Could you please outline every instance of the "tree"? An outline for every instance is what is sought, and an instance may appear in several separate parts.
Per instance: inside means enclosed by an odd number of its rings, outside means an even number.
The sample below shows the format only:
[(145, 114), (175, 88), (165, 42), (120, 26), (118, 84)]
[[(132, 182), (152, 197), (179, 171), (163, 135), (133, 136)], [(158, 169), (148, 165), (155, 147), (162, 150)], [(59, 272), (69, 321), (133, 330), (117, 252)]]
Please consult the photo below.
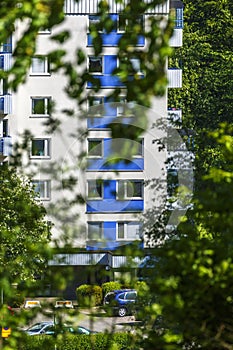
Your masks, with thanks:
[(46, 247), (50, 239), (50, 228), (45, 218), (46, 213), (44, 208), (36, 199), (36, 195), (34, 190), (27, 179), (19, 174), (14, 168), (3, 165), (0, 167), (1, 177), (0, 199), (1, 203), (0, 219), (1, 249), (1, 269), (8, 278), (10, 283), (18, 283), (25, 280), (33, 280), (35, 276), (43, 273), (46, 263), (47, 256)]
[(152, 345), (161, 349), (212, 349), (216, 350), (231, 349), (233, 344), (232, 331), (233, 327), (232, 316), (233, 273), (232, 244), (232, 198), (228, 198), (233, 186), (232, 168), (233, 150), (232, 126), (224, 123), (221, 128), (210, 134), (210, 138), (220, 145), (226, 164), (232, 164), (224, 168), (212, 167), (204, 179), (205, 191), (200, 192), (191, 216), (192, 222), (187, 220), (179, 226), (180, 234), (178, 238), (166, 242), (161, 247), (151, 250), (151, 254), (158, 258), (150, 275), (147, 270), (147, 280), (154, 299), (150, 306), (146, 307), (148, 322), (145, 322), (145, 328), (142, 333), (151, 326), (148, 339), (143, 339), (143, 349), (151, 349)]
[(213, 145), (213, 141), (208, 135), (208, 131), (217, 129), (219, 123), (226, 122), (232, 123), (232, 78), (231, 80), (233, 64), (232, 61), (231, 47), (229, 38), (232, 34), (232, 5), (230, 1), (194, 1), (184, 0), (184, 13), (185, 23), (184, 28), (183, 47), (177, 49), (172, 60), (173, 62), (182, 62), (183, 82), (182, 89), (173, 90), (169, 92), (169, 100), (170, 106), (178, 106), (182, 108), (183, 120), (183, 128), (194, 130), (195, 136), (195, 150), (196, 188), (201, 187), (201, 182), (202, 175), (206, 173), (210, 166), (225, 163), (218, 144)]

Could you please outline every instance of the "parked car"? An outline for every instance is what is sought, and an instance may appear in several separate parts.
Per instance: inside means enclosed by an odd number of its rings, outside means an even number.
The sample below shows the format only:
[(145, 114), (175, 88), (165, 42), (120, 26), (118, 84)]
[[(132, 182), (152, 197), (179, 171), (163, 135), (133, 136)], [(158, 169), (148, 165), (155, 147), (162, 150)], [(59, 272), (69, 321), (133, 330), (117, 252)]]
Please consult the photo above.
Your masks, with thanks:
[(51, 321), (45, 321), (43, 322), (37, 323), (25, 330), (25, 332), (29, 335), (51, 335), (68, 333), (75, 334), (83, 334), (88, 335), (98, 333), (81, 326), (66, 325), (68, 324), (60, 325), (56, 325)]
[(107, 311), (111, 309), (115, 315), (122, 317), (133, 314), (135, 310), (137, 299), (137, 291), (133, 289), (125, 289), (123, 290), (115, 290), (106, 294), (104, 298), (104, 305), (107, 309)]

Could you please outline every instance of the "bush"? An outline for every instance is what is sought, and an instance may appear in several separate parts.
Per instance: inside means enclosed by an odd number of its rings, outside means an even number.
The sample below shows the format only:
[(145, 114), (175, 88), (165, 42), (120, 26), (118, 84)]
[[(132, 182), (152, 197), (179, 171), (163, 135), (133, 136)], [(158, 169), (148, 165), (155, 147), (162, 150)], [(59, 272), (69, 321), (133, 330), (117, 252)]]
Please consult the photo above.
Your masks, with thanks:
[(56, 350), (107, 350), (111, 349), (118, 350), (123, 349), (132, 350), (134, 349), (133, 342), (133, 336), (126, 333), (119, 333), (113, 334), (97, 334), (89, 336), (90, 335), (71, 335), (71, 334), (61, 337), (55, 338), (51, 336), (29, 336), (25, 338), (23, 343), (21, 346), (17, 346), (17, 350), (42, 350), (40, 349), (49, 350), (54, 349), (56, 344)]
[(121, 283), (112, 281), (113, 282), (107, 282), (102, 284), (102, 287), (103, 295), (105, 295), (109, 292), (114, 291), (112, 290), (117, 290), (122, 289), (122, 287)]
[(85, 284), (80, 286), (76, 289), (77, 301), (79, 306), (86, 307), (96, 306), (101, 305), (103, 297), (102, 293), (102, 289), (100, 286), (94, 285), (89, 285)]

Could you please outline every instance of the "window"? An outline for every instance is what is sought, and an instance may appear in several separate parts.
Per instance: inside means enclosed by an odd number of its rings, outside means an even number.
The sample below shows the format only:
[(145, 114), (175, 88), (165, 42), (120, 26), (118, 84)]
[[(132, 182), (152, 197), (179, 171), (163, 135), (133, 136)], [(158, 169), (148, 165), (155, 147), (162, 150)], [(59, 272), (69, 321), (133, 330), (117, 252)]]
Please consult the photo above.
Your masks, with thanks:
[(138, 198), (142, 198), (143, 196), (143, 181), (141, 180), (122, 180), (118, 181), (118, 190), (117, 195), (118, 199)]
[[(96, 15), (89, 15), (89, 30), (91, 30), (91, 27), (99, 27), (100, 25), (100, 16)], [(102, 31), (101, 29), (100, 31)]]
[(179, 185), (178, 174), (177, 170), (175, 169), (168, 169), (167, 174), (167, 193), (169, 197), (171, 197), (175, 195)]
[(102, 238), (103, 230), (103, 226), (102, 222), (88, 222), (88, 239), (91, 240), (98, 240)]
[(90, 115), (97, 116), (97, 115), (99, 116), (103, 115), (104, 109), (104, 97), (96, 96), (90, 96), (88, 100), (89, 107), (89, 111), (88, 111)]
[(40, 75), (49, 74), (49, 65), (48, 60), (46, 56), (36, 56), (38, 57), (33, 57), (32, 59), (31, 74), (36, 74)]
[(136, 240), (140, 239), (140, 236), (142, 228), (142, 224), (138, 222), (118, 222), (117, 227), (117, 239), (120, 240)]
[(101, 57), (89, 56), (89, 72), (92, 73), (103, 73), (103, 57)]
[(89, 139), (88, 142), (88, 156), (91, 157), (102, 157), (102, 140), (96, 139)]
[(49, 97), (32, 97), (31, 100), (31, 112), (33, 116), (39, 116), (37, 115), (44, 116), (49, 116), (50, 112), (51, 104), (51, 98)]
[(130, 76), (137, 74), (135, 75), (143, 75), (141, 67), (141, 63), (139, 57), (132, 57), (130, 58), (126, 56), (119, 61), (118, 62), (118, 67), (124, 69), (124, 70), (127, 69), (129, 77)]
[(183, 28), (183, 8), (176, 8), (176, 15), (175, 24), (175, 28)]
[(134, 145), (135, 151), (133, 155), (136, 157), (143, 157), (143, 153), (144, 143), (143, 139), (142, 139), (135, 141), (133, 147)]
[(0, 52), (11, 53), (12, 53), (12, 38), (11, 36), (7, 38), (6, 42), (2, 43), (0, 43)]
[(132, 27), (137, 24), (141, 26), (141, 27), (143, 31), (144, 25), (144, 19), (142, 15), (140, 16), (134, 17), (136, 18), (127, 19), (125, 15), (119, 15), (118, 20), (118, 31), (122, 32), (126, 30), (126, 26), (129, 26), (129, 28), (133, 28)]
[(51, 195), (51, 184), (49, 180), (33, 180), (32, 183), (35, 193), (37, 194), (40, 199), (49, 200)]
[(31, 156), (34, 157), (49, 157), (50, 155), (50, 140), (48, 139), (33, 139), (31, 145)]
[(93, 199), (100, 199), (102, 198), (102, 194), (103, 182), (100, 180), (88, 180), (87, 185), (88, 194), (88, 198)]
[(8, 92), (7, 85), (7, 81), (4, 79), (0, 79), (0, 95), (6, 95)]

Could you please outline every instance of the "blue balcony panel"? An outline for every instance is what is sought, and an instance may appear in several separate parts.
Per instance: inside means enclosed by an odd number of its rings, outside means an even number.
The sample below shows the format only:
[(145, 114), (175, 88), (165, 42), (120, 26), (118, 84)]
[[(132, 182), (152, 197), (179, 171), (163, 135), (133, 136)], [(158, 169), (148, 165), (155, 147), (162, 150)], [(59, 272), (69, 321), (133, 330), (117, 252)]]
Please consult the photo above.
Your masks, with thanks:
[(115, 119), (115, 117), (95, 117), (97, 118), (88, 117), (87, 120), (87, 128), (90, 129), (104, 129), (109, 128), (109, 124), (112, 123)]
[(116, 240), (116, 222), (112, 221), (105, 221), (103, 224), (104, 238), (105, 240), (110, 241)]
[(4, 137), (0, 138), (0, 155), (4, 157), (10, 156), (12, 153), (12, 139), (9, 135), (8, 137)]
[(113, 213), (128, 212), (139, 212), (143, 211), (144, 207), (144, 201), (142, 200), (127, 200), (121, 201), (123, 200), (108, 199), (104, 199), (102, 200), (88, 200), (86, 209), (87, 213), (99, 212), (100, 213), (110, 213), (115, 212)]
[(143, 171), (144, 169), (144, 159), (140, 157), (141, 158), (133, 158), (131, 161), (127, 160), (120, 160), (115, 163), (111, 164), (109, 163), (109, 159), (107, 158), (93, 159), (88, 159), (87, 166), (87, 170), (90, 171)]
[[(119, 87), (124, 88), (125, 86), (120, 80), (117, 76), (113, 76), (109, 74), (110, 75), (93, 75), (94, 78), (99, 79), (101, 87), (104, 88), (112, 88)], [(91, 82), (87, 82), (87, 86), (88, 88), (92, 88), (94, 87), (92, 83)]]
[(126, 125), (129, 124), (133, 124), (134, 118), (132, 117), (88, 117), (87, 120), (87, 128), (90, 129), (105, 129), (110, 128), (109, 124), (114, 123), (119, 124), (117, 123)]
[(103, 195), (104, 199), (116, 199), (116, 182), (117, 184), (116, 180), (104, 180), (104, 191)]
[[(122, 33), (112, 32), (107, 34), (108, 33), (101, 34), (102, 42), (103, 46), (118, 46), (119, 41), (122, 36)], [(145, 44), (145, 39), (143, 36), (139, 36), (137, 46), (144, 46)], [(88, 46), (92, 46), (92, 38), (91, 34), (88, 34), (87, 39), (87, 44)]]

